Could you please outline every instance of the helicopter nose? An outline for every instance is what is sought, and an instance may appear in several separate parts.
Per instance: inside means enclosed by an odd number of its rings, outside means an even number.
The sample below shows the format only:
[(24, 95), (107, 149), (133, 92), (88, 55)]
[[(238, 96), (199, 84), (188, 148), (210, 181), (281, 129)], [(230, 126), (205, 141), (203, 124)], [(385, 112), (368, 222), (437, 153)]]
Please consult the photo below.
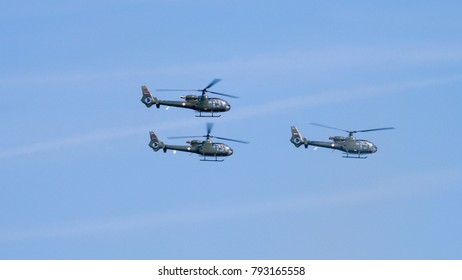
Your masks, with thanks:
[(231, 107), (228, 103), (225, 107), (226, 111), (229, 111)]
[(233, 150), (231, 148), (230, 150), (229, 148), (228, 153), (229, 156), (233, 154)]
[(377, 146), (374, 145), (372, 148), (372, 153), (373, 153), (377, 152), (378, 148), (377, 150)]

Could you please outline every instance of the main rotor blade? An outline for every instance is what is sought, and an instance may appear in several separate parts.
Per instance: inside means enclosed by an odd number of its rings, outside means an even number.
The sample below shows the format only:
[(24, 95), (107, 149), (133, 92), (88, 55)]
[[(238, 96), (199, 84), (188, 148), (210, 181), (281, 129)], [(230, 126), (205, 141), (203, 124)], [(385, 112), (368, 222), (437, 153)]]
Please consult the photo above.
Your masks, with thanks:
[(309, 124), (314, 125), (327, 128), (337, 130), (346, 132), (350, 133), (350, 131), (342, 129), (337, 128), (324, 125), (316, 123), (311, 123)]
[(207, 134), (207, 136), (210, 135), (211, 131), (212, 131), (213, 127), (214, 124), (209, 122), (206, 124)]
[(240, 98), (237, 96), (231, 95), (223, 93), (213, 91), (209, 91), (208, 89), (213, 86), (217, 83), (221, 81), (221, 79), (215, 79), (210, 83), (203, 89), (158, 89), (155, 91), (174, 91), (178, 92), (179, 91), (188, 92), (196, 91), (200, 92), (204, 95), (206, 92), (209, 93), (225, 96), (233, 98)]
[(352, 131), (352, 133), (361, 132), (368, 132), (372, 131), (387, 130), (394, 129), (394, 127), (386, 127), (384, 128), (369, 129), (365, 130)]
[(181, 136), (169, 137), (166, 138), (170, 139), (175, 139), (190, 138), (194, 138), (203, 137), (207, 137), (203, 135), (199, 136), (195, 135), (197, 136)]
[(200, 90), (196, 90), (180, 89), (158, 89), (155, 91), (202, 91)]
[(217, 92), (211, 91), (206, 90), (206, 92), (212, 93), (213, 94), (225, 96), (233, 98), (240, 98), (237, 96), (231, 95)]
[(214, 136), (210, 136), (211, 138), (215, 138), (223, 140), (231, 141), (236, 142), (247, 144), (250, 142), (239, 140), (233, 139), (221, 137)]
[(221, 79), (214, 79), (209, 85), (204, 88), (204, 90), (206, 90), (211, 87), (217, 83), (221, 81)]

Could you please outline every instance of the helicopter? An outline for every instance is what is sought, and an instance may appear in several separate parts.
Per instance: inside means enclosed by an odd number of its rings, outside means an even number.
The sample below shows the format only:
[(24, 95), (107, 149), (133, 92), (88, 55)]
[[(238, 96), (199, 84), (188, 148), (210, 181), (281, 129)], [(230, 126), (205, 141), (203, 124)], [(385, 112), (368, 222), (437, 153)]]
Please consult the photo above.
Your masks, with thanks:
[[(371, 154), (377, 152), (377, 146), (371, 142), (367, 140), (356, 139), (353, 134), (361, 132), (367, 132), (383, 130), (387, 130), (394, 129), (394, 127), (390, 127), (351, 131), (328, 126), (316, 123), (310, 123), (314, 125), (332, 129), (337, 130), (343, 131), (348, 133), (348, 137), (341, 136), (337, 136), (329, 137), (332, 142), (317, 141), (313, 141), (303, 138), (301, 134), (295, 126), (291, 127), (292, 136), (290, 140), (297, 148), (304, 144), (306, 149), (310, 145), (317, 147), (328, 148), (335, 150), (339, 150), (344, 152), (343, 158), (357, 158), (364, 159), (368, 156), (361, 156), (367, 154)], [(351, 156), (352, 153), (355, 156)]]
[(167, 89), (159, 89), (156, 91), (196, 91), (201, 92), (201, 95), (187, 95), (180, 97), (186, 101), (173, 101), (161, 100), (153, 96), (147, 87), (143, 85), (142, 87), (142, 95), (141, 102), (145, 104), (148, 108), (155, 104), (158, 109), (162, 105), (191, 109), (200, 113), (195, 117), (219, 117), (222, 115), (216, 115), (213, 113), (230, 111), (231, 105), (226, 101), (219, 98), (209, 98), (206, 93), (225, 96), (233, 98), (239, 98), (235, 96), (208, 90), (213, 86), (222, 80), (220, 79), (215, 79), (205, 87), (206, 88), (195, 90)]
[(227, 145), (222, 143), (216, 143), (212, 142), (211, 138), (237, 142), (246, 144), (249, 142), (221, 137), (213, 136), (210, 134), (213, 127), (213, 123), (207, 123), (207, 134), (200, 136), (190, 136), (170, 137), (167, 138), (171, 139), (186, 138), (199, 137), (203, 137), (207, 138), (203, 141), (199, 140), (190, 140), (185, 143), (191, 144), (189, 146), (179, 145), (172, 145), (166, 144), (158, 139), (157, 135), (152, 131), (150, 131), (150, 140), (149, 146), (156, 152), (162, 149), (165, 153), (169, 150), (173, 150), (173, 152), (179, 151), (199, 154), (202, 158), (199, 160), (204, 161), (208, 161), (221, 162), (225, 160), (221, 159), (218, 159), (218, 157), (222, 157), (231, 156), (233, 153), (233, 149)]

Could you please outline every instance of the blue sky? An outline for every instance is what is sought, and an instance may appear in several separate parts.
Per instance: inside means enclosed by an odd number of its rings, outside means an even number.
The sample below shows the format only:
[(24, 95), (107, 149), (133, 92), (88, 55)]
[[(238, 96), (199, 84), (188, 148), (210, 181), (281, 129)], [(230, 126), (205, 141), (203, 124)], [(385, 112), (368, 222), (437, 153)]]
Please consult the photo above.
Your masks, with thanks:
[[(162, 1), (4, 1), (0, 6), (1, 61), (0, 90), (1, 137), (0, 144), (0, 259), (462, 259), (461, 187), (462, 177), (461, 153), (457, 144), (462, 137), (460, 126), (462, 77), (461, 2), (455, 1), (285, 1)], [(224, 79), (212, 89), (241, 97), (228, 100), (233, 108), (215, 121), (213, 135), (250, 141), (248, 145), (230, 142), (235, 154), (221, 163), (200, 162), (197, 155), (154, 153), (148, 146), (150, 129), (166, 142), (181, 145), (182, 139), (167, 140), (168, 136), (204, 134), (207, 119), (195, 118), (193, 110), (145, 108), (141, 101), (141, 84), (152, 88), (201, 88), (215, 78)], [(311, 121), (351, 130), (393, 126), (397, 129), (357, 135), (375, 142), (379, 151), (365, 160), (349, 160), (330, 150), (295, 148), (290, 142), (290, 125), (296, 125), (306, 139), (321, 140), (343, 133), (310, 125)], [(159, 98), (176, 100), (181, 93), (158, 92)]]

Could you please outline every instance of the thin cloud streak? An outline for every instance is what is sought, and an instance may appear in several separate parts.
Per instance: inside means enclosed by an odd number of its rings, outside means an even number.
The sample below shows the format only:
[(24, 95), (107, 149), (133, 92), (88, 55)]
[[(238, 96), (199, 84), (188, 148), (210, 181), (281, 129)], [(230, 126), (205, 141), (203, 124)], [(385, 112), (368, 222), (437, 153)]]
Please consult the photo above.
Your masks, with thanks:
[[(152, 125), (142, 125), (144, 126), (115, 128), (111, 129), (102, 130), (85, 134), (76, 135), (65, 138), (45, 142), (37, 143), (30, 145), (14, 148), (2, 151), (0, 151), (0, 159), (7, 158), (31, 155), (36, 153), (62, 149), (82, 145), (97, 143), (113, 139), (123, 138), (144, 133), (147, 135), (147, 132), (152, 129)], [(181, 121), (171, 122), (167, 122), (156, 124), (156, 130), (163, 130), (169, 128), (185, 127), (194, 123), (191, 119), (186, 119)]]
[[(0, 242), (17, 241), (50, 238), (63, 238), (104, 234), (108, 232), (116, 232), (120, 233), (143, 229), (151, 229), (156, 227), (175, 226), (191, 223), (195, 224), (221, 220), (250, 219), (265, 215), (269, 215), (273, 213), (302, 212), (345, 207), (372, 202), (377, 203), (405, 197), (424, 197), (437, 191), (451, 192), (457, 183), (462, 181), (462, 170), (458, 169), (446, 169), (410, 175), (397, 178), (392, 178), (379, 184), (372, 183), (366, 187), (335, 194), (306, 194), (289, 197), (265, 200), (238, 205), (232, 204), (222, 206), (211, 205), (202, 209), (185, 209), (175, 212), (164, 212), (122, 217), (112, 219), (80, 223), (71, 223), (47, 227), (40, 229), (27, 229), (11, 231), (0, 231)], [(400, 183), (406, 182), (405, 187)]]
[[(422, 88), (450, 83), (458, 81), (462, 81), (462, 74), (461, 74), (439, 79), (430, 79), (404, 82), (390, 85), (370, 86), (360, 87), (356, 89), (346, 91), (344, 90), (339, 90), (318, 94), (313, 96), (305, 95), (280, 101), (269, 102), (269, 104), (265, 104), (269, 111), (274, 111), (274, 107), (292, 109), (295, 107), (309, 107), (356, 100), (360, 99), (364, 99), (381, 96), (401, 93), (407, 90)], [(274, 106), (267, 106), (271, 104)]]
[(462, 60), (462, 52), (459, 46), (455, 47), (438, 47), (422, 49), (410, 46), (398, 47), (389, 47), (385, 48), (376, 46), (351, 46), (328, 49), (301, 51), (291, 51), (283, 53), (277, 53), (259, 54), (252, 57), (235, 57), (223, 61), (191, 64), (187, 65), (175, 65), (163, 68), (161, 73), (183, 74), (187, 75), (192, 72), (207, 73), (211, 72), (214, 73), (237, 73), (249, 75), (264, 75), (280, 73), (308, 72), (312, 74), (328, 71), (332, 71), (336, 69), (345, 67), (352, 68), (360, 66), (373, 66), (376, 68), (395, 66), (400, 68), (408, 66), (419, 66), (428, 64), (451, 63)]
[(392, 46), (388, 47), (360, 45), (361, 46), (348, 46), (329, 49), (318, 49), (299, 51), (291, 51), (280, 53), (274, 53), (258, 54), (246, 57), (233, 57), (219, 61), (168, 65), (164, 65), (154, 68), (141, 69), (137, 66), (132, 67), (128, 66), (122, 69), (102, 69), (98, 70), (90, 69), (82, 69), (78, 71), (46, 73), (36, 73), (32, 72), (26, 75), (22, 73), (15, 76), (3, 76), (0, 80), (0, 86), (5, 85), (15, 86), (19, 83), (23, 85), (50, 84), (73, 84), (97, 82), (97, 83), (128, 79), (150, 79), (157, 76), (166, 76), (171, 75), (177, 77), (182, 75), (189, 76), (193, 73), (212, 73), (231, 74), (264, 76), (281, 73), (309, 73), (313, 75), (327, 71), (333, 71), (338, 68), (348, 67), (348, 68), (371, 65), (375, 68), (385, 67), (389, 69), (390, 65), (401, 68), (406, 66), (417, 67), (429, 64), (433, 65), (441, 63), (455, 63), (462, 60), (462, 52), (459, 46), (436, 46), (424, 48), (412, 46)]
[[(389, 95), (402, 93), (408, 90), (428, 87), (462, 81), (462, 74), (443, 78), (411, 81), (389, 85), (360, 87), (352, 90), (344, 90), (332, 91), (314, 95), (303, 95), (286, 99), (269, 101), (265, 103), (234, 110), (233, 114), (227, 116), (224, 122), (234, 121), (271, 113), (288, 111), (296, 108), (311, 107), (370, 98), (385, 95)], [(0, 152), (0, 159), (31, 155), (36, 153), (62, 149), (74, 146), (96, 143), (113, 139), (128, 137), (144, 133), (152, 129), (152, 125), (141, 125), (143, 126), (115, 128), (77, 135), (66, 138), (19, 147), (7, 149)], [(156, 124), (156, 131), (160, 131), (168, 129), (186, 127), (195, 124), (193, 120), (189, 118), (177, 121)]]

